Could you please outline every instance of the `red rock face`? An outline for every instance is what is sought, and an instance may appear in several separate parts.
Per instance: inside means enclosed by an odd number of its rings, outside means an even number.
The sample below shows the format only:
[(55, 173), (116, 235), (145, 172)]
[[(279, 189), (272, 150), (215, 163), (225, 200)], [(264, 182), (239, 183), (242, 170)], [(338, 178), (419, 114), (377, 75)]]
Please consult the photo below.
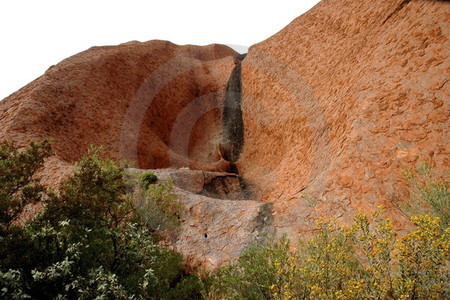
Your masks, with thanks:
[(413, 166), (419, 158), (433, 158), (441, 172), (449, 171), (450, 84), (449, 31), (450, 5), (447, 1), (378, 1), (330, 0), (321, 2), (309, 12), (299, 17), (276, 35), (251, 47), (242, 65), (242, 105), (245, 133), (243, 150), (237, 165), (244, 177), (259, 186), (262, 200), (275, 203), (275, 225), (280, 233), (287, 232), (294, 235), (308, 229), (313, 219), (324, 213), (347, 221), (356, 209), (370, 210), (381, 204), (386, 205), (402, 226), (406, 219), (393, 208), (392, 202), (405, 199), (402, 170)]
[[(113, 158), (129, 160), (130, 166), (145, 169), (157, 169), (171, 166), (213, 171), (238, 170), (261, 201), (241, 201), (231, 182), (241, 182), (232, 175), (213, 172), (210, 179), (201, 171), (160, 171), (179, 178), (177, 187), (186, 197), (181, 236), (175, 245), (192, 266), (200, 264), (205, 269), (213, 269), (237, 258), (243, 249), (267, 232), (287, 233), (294, 238), (311, 230), (314, 219), (322, 215), (334, 216), (346, 223), (357, 209), (368, 211), (383, 203), (395, 218), (400, 229), (407, 224), (406, 218), (395, 208), (397, 203), (407, 198), (402, 171), (415, 165), (419, 159), (432, 157), (442, 175), (449, 173), (450, 83), (449, 36), (450, 5), (447, 1), (393, 0), (323, 0), (309, 12), (295, 20), (276, 35), (250, 48), (249, 52), (228, 83), (229, 92), (225, 98), (224, 90), (233, 68), (239, 62), (234, 51), (225, 46), (178, 46), (164, 41), (134, 42), (112, 47), (96, 47), (67, 59), (50, 69), (42, 76), (0, 103), (0, 140), (11, 139), (25, 146), (30, 140), (51, 137), (55, 139), (56, 156), (48, 160), (43, 177), (50, 182), (56, 182), (69, 172), (71, 164), (82, 155), (90, 144), (103, 145)], [(211, 191), (218, 192), (221, 197), (211, 198)], [(231, 167), (222, 155), (236, 165)]]
[(17, 92), (0, 102), (0, 139), (12, 139), (24, 146), (29, 140), (50, 137), (55, 139), (56, 160), (70, 164), (84, 154), (89, 145), (103, 145), (111, 156), (118, 160), (128, 160), (131, 165), (143, 168), (159, 168), (172, 166), (208, 169), (224, 169), (219, 161), (218, 143), (220, 138), (223, 91), (234, 63), (233, 58), (237, 53), (228, 47), (220, 45), (198, 46), (179, 46), (163, 41), (152, 41), (144, 43), (133, 42), (111, 47), (95, 47), (67, 59), (48, 69), (45, 74)]
[[(10, 139), (25, 147), (29, 141), (49, 137), (54, 138), (55, 155), (48, 160), (40, 176), (46, 183), (57, 184), (72, 171), (72, 164), (83, 155), (91, 144), (103, 145), (107, 153), (117, 160), (128, 160), (130, 166), (142, 169), (153, 169), (160, 179), (171, 177), (175, 182), (175, 190), (184, 204), (184, 212), (181, 221), (179, 238), (172, 246), (183, 254), (187, 266), (200, 270), (210, 270), (221, 266), (238, 257), (244, 248), (256, 240), (262, 239), (271, 227), (271, 205), (251, 200), (239, 200), (248, 197), (240, 179), (234, 174), (207, 171), (227, 171), (229, 163), (222, 158), (219, 149), (222, 133), (222, 117), (225, 87), (235, 62), (236, 52), (226, 46), (212, 45), (203, 47), (191, 46), (179, 46), (163, 41), (153, 41), (145, 43), (134, 42), (112, 47), (96, 47), (71, 57), (52, 67), (42, 76), (0, 103), (0, 140)], [(24, 219), (42, 209), (42, 204), (27, 206)], [(190, 167), (180, 169), (167, 167)]]

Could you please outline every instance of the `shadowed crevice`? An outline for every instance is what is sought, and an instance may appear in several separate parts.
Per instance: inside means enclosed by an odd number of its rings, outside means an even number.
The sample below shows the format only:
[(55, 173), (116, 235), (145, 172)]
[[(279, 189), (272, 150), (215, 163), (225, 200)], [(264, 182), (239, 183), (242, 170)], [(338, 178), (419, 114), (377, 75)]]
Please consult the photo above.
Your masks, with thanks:
[(222, 119), (223, 133), (222, 140), (223, 158), (232, 163), (238, 160), (244, 144), (244, 126), (241, 106), (242, 96), (241, 92), (242, 88), (241, 77), (241, 63), (238, 63), (233, 70), (227, 84)]
[(204, 173), (205, 177), (205, 182), (203, 186), (203, 190), (198, 194), (212, 198), (227, 200), (251, 200), (253, 196), (251, 189), (246, 183), (242, 177), (233, 174), (219, 175), (209, 175)]
[(273, 217), (274, 212), (273, 203), (266, 203), (260, 207), (258, 214), (255, 220), (256, 224), (255, 229), (257, 233), (255, 240), (257, 243), (261, 244), (265, 241), (270, 240), (273, 236), (275, 234), (273, 225), (274, 219), (274, 215)]
[(397, 6), (384, 20), (381, 24), (382, 25), (383, 25), (390, 19), (395, 15), (401, 11), (407, 4), (413, 0), (402, 0)]

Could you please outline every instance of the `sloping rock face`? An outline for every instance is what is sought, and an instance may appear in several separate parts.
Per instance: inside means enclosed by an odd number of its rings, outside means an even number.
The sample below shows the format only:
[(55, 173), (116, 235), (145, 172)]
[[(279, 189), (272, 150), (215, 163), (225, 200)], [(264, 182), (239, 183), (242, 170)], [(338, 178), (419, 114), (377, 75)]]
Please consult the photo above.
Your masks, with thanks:
[[(223, 45), (197, 46), (179, 46), (163, 41), (151, 41), (144, 43), (133, 42), (111, 47), (95, 47), (67, 59), (49, 69), (44, 75), (4, 100), (0, 102), (0, 140), (12, 140), (20, 146), (26, 146), (30, 141), (49, 137), (54, 139), (55, 155), (47, 161), (41, 176), (48, 184), (56, 184), (73, 171), (73, 162), (80, 158), (91, 144), (104, 146), (107, 154), (118, 161), (127, 160), (129, 165), (145, 169), (153, 168), (159, 179), (170, 178), (174, 179), (175, 191), (183, 202), (184, 212), (178, 237), (172, 245), (184, 255), (187, 268), (206, 270), (215, 269), (238, 257), (245, 247), (264, 238), (271, 230), (272, 211), (270, 204), (250, 200), (251, 190), (238, 175), (224, 172), (229, 169), (230, 163), (223, 159), (219, 146), (222, 134), (222, 116), (225, 98), (225, 90), (229, 76), (239, 59), (235, 51)], [(27, 215), (32, 215), (43, 208), (40, 203), (27, 207)]]
[(108, 47), (95, 47), (71, 57), (48, 69), (44, 75), (0, 102), (0, 140), (13, 140), (20, 145), (26, 145), (29, 141), (49, 137), (54, 138), (56, 155), (47, 168), (46, 178), (52, 177), (56, 180), (61, 177), (61, 170), (67, 170), (71, 163), (79, 159), (91, 144), (104, 146), (109, 154), (117, 160), (126, 160), (133, 166), (144, 168), (159, 168), (171, 166), (213, 170), (227, 170), (227, 164), (220, 157), (218, 146), (221, 130), (221, 115), (224, 88), (234, 64), (234, 56), (238, 54), (229, 47), (215, 44), (207, 46), (180, 46), (164, 41), (151, 41), (143, 43), (134, 42)]
[[(176, 250), (183, 254), (187, 268), (202, 271), (214, 270), (238, 258), (244, 249), (271, 236), (273, 229), (272, 225), (273, 217), (272, 204), (249, 199), (248, 187), (244, 186), (238, 175), (222, 172), (210, 172), (197, 170), (177, 169), (159, 169), (151, 171), (161, 180), (172, 178), (175, 187), (174, 191), (182, 202), (184, 207), (179, 231), (176, 241), (173, 245)], [(145, 170), (129, 169), (129, 172), (138, 174)]]
[[(310, 11), (267, 40), (251, 47), (247, 56), (241, 56), (226, 46), (178, 46), (165, 41), (132, 42), (112, 47), (95, 47), (65, 60), (49, 69), (44, 75), (0, 103), (0, 140), (11, 139), (24, 146), (31, 140), (54, 137), (56, 154), (47, 162), (43, 176), (49, 182), (56, 182), (71, 170), (71, 164), (82, 155), (90, 144), (103, 145), (112, 158), (129, 161), (129, 166), (144, 169), (159, 169), (169, 167), (187, 167), (198, 170), (155, 170), (159, 177), (174, 177), (178, 192), (184, 196), (185, 209), (180, 236), (174, 246), (185, 255), (189, 266), (199, 265), (203, 269), (214, 269), (237, 257), (245, 247), (275, 230), (279, 234), (286, 233), (293, 238), (311, 231), (314, 219), (325, 214), (348, 222), (357, 208), (368, 212), (380, 204), (387, 207), (400, 228), (407, 225), (406, 219), (395, 207), (406, 195), (402, 171), (416, 164), (419, 159), (432, 158), (442, 175), (449, 173), (450, 77), (449, 42), (450, 5), (447, 1), (403, 0), (324, 0)], [(241, 177), (226, 172), (238, 172)]]
[[(449, 173), (450, 88), (449, 29), (450, 3), (445, 1), (380, 0), (376, 3), (366, 0), (324, 0), (307, 13), (299, 17), (273, 37), (251, 47), (241, 66), (242, 112), (244, 132), (243, 145), (236, 166), (246, 179), (258, 186), (262, 201), (274, 203), (275, 215), (274, 224), (280, 233), (286, 232), (294, 236), (309, 229), (313, 219), (323, 214), (349, 221), (355, 209), (370, 210), (383, 203), (395, 217), (400, 227), (406, 224), (405, 218), (391, 204), (406, 198), (402, 170), (414, 165), (419, 158), (425, 159), (432, 157), (440, 171)], [(227, 146), (233, 150), (242, 146)]]

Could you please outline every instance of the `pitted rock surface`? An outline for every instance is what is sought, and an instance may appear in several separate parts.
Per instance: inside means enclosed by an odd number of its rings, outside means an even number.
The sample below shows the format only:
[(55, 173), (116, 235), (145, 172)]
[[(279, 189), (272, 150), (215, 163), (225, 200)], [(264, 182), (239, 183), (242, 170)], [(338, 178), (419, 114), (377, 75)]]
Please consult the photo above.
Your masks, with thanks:
[(218, 148), (221, 132), (221, 115), (224, 91), (229, 75), (234, 66), (235, 51), (226, 46), (215, 44), (207, 46), (179, 46), (166, 41), (155, 40), (147, 42), (131, 42), (115, 46), (95, 47), (68, 58), (47, 70), (45, 74), (0, 102), (0, 140), (13, 140), (21, 146), (27, 145), (29, 141), (53, 137), (56, 154), (54, 161), (61, 160), (61, 170), (54, 170), (55, 165), (46, 169), (45, 178), (61, 178), (68, 165), (79, 159), (91, 144), (103, 146), (109, 155), (118, 160), (126, 160), (132, 166), (144, 168), (185, 167), (208, 170), (225, 171), (229, 166), (221, 159)]
[[(279, 230), (297, 236), (310, 228), (312, 221), (320, 215), (334, 216), (344, 221), (350, 221), (354, 212), (359, 209), (368, 212), (381, 204), (387, 207), (399, 227), (407, 225), (405, 217), (395, 209), (395, 202), (407, 200), (403, 170), (416, 166), (419, 159), (433, 159), (439, 172), (448, 176), (450, 167), (449, 145), (450, 113), (450, 63), (449, 54), (450, 30), (449, 26), (450, 6), (449, 1), (424, 1), (384, 0), (378, 1), (330, 0), (321, 2), (305, 14), (299, 17), (278, 33), (266, 40), (251, 47), (242, 63), (242, 106), (244, 125), (244, 145), (236, 166), (246, 179), (259, 187), (259, 193), (263, 201), (273, 203), (276, 215), (274, 223)], [(307, 199), (316, 199), (316, 204), (311, 206)]]
[[(324, 215), (335, 217), (344, 222), (350, 222), (356, 210), (370, 211), (383, 204), (400, 229), (409, 224), (396, 207), (408, 198), (403, 171), (416, 165), (420, 159), (434, 159), (438, 174), (448, 176), (450, 169), (449, 143), (450, 115), (450, 3), (446, 1), (404, 0), (323, 0), (311, 10), (293, 21), (277, 34), (250, 48), (247, 55), (240, 55), (224, 45), (194, 46), (178, 46), (166, 41), (133, 42), (111, 47), (95, 47), (67, 59), (52, 67), (42, 76), (0, 102), (0, 140), (11, 139), (23, 147), (31, 140), (47, 137), (54, 138), (56, 155), (50, 158), (40, 176), (50, 183), (56, 183), (70, 173), (73, 164), (86, 150), (90, 144), (103, 145), (110, 156), (117, 160), (126, 160), (129, 167), (152, 169), (161, 177), (173, 177), (178, 192), (184, 196), (186, 206), (180, 238), (175, 244), (191, 266), (198, 264), (205, 269), (214, 269), (237, 257), (246, 246), (258, 240), (267, 232), (287, 233), (293, 239), (312, 232), (314, 218)], [(187, 167), (181, 170), (158, 170), (169, 167)], [(230, 94), (224, 95), (227, 83)]]
[[(171, 178), (174, 183), (174, 192), (180, 196), (184, 209), (181, 221), (181, 227), (173, 247), (183, 254), (187, 268), (191, 268), (203, 271), (215, 270), (231, 261), (235, 261), (246, 247), (262, 241), (273, 234), (272, 222), (272, 204), (246, 199), (238, 199), (237, 194), (245, 195), (244, 191), (240, 191), (240, 181), (226, 179), (237, 179), (237, 175), (221, 172), (206, 172), (183, 169), (156, 169), (151, 171), (161, 180)], [(227, 195), (221, 194), (222, 198), (210, 197), (202, 195), (212, 180), (223, 180), (222, 186), (229, 191), (233, 191), (232, 195), (235, 199), (225, 199)], [(130, 172), (138, 174), (149, 170), (129, 169)]]

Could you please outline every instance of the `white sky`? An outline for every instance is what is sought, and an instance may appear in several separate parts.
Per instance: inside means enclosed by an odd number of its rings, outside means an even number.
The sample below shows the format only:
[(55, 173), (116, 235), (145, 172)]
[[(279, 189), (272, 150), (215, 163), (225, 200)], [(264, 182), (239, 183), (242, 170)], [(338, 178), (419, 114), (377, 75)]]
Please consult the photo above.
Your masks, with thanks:
[(78, 0), (74, 1), (54, 0), (0, 0), (0, 100), (12, 93), (44, 73), (47, 68), (67, 57), (93, 46), (118, 44), (133, 40), (145, 41), (155, 39), (168, 40), (177, 44), (191, 44), (204, 45), (215, 43), (248, 47), (269, 37), (280, 30), (294, 19), (314, 6), (319, 0), (276, 0), (268, 1), (230, 0), (218, 1), (194, 0), (182, 1), (166, 0), (150, 1), (130, 0), (126, 1), (104, 0)]

